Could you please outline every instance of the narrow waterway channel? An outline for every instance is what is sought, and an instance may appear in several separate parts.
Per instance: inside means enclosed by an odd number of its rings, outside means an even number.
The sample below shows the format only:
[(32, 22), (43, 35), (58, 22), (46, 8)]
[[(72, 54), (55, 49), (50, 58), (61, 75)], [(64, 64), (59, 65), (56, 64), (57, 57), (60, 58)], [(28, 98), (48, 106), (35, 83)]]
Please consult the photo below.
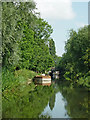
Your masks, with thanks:
[(52, 118), (88, 118), (88, 90), (84, 88), (77, 88), (79, 87), (73, 88), (73, 86), (69, 86), (69, 84), (61, 83), (59, 84), (55, 84), (55, 92), (52, 96), (48, 102), (47, 106), (44, 109), (41, 114), (42, 115), (46, 115), (51, 117)]

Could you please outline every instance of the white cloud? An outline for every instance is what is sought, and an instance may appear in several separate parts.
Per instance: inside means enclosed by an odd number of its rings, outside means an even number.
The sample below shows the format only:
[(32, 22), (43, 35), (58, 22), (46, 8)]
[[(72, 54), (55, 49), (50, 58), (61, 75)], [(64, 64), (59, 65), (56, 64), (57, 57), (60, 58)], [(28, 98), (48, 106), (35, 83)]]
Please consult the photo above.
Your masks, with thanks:
[(35, 1), (37, 4), (37, 6), (36, 6), (41, 14), (42, 19), (43, 18), (54, 19), (67, 19), (65, 20), (73, 19), (75, 16), (75, 14), (72, 9), (72, 1), (70, 0), (35, 0)]

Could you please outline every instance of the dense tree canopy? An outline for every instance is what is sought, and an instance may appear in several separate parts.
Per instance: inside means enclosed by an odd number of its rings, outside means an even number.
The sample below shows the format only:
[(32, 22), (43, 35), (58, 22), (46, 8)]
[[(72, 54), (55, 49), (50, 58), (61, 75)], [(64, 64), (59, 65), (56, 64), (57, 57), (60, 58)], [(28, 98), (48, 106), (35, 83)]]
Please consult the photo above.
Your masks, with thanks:
[[(21, 61), (21, 67), (31, 69), (35, 71), (40, 71), (40, 72), (42, 71), (43, 72), (53, 65), (54, 63), (54, 62), (51, 55), (49, 55), (49, 50), (48, 45), (45, 44), (46, 41), (42, 39), (39, 38), (41, 37), (38, 37), (35, 35), (36, 33), (26, 25), (23, 27), (25, 28), (23, 32), (24, 33), (23, 36), (22, 40), (20, 41), (21, 57), (22, 58)], [(43, 32), (44, 34), (44, 31)]]
[(80, 84), (84, 84), (85, 86), (89, 86), (89, 80), (88, 82), (89, 76), (89, 66), (90, 58), (89, 60), (90, 44), (90, 40), (88, 38), (88, 26), (86, 26), (84, 27), (79, 29), (78, 32), (74, 31), (75, 30), (70, 30), (69, 38), (66, 43), (65, 48), (66, 52), (63, 55), (59, 63), (58, 67), (62, 74), (64, 75), (65, 79), (73, 81), (73, 80), (79, 82)]
[(28, 2), (3, 2), (2, 5), (2, 45), (2, 50), (3, 66), (6, 67), (13, 67), (14, 69), (18, 67), (19, 69), (21, 68), (25, 68), (36, 71), (43, 72), (52, 66), (54, 66), (54, 61), (52, 55), (49, 54), (49, 50), (48, 43), (50, 39), (50, 36), (53, 31), (52, 27), (44, 20), (39, 17), (39, 13), (38, 15), (35, 11), (36, 7), (34, 2), (32, 1)]
[(23, 33), (23, 28), (22, 30), (18, 24), (19, 21), (22, 21), (24, 24), (24, 21), (28, 23), (31, 23), (33, 14), (32, 15), (32, 10), (33, 12), (35, 8), (35, 4), (32, 2), (27, 3), (19, 2), (21, 3), (14, 2), (16, 3), (10, 2), (2, 2), (2, 49), (3, 65), (5, 66), (17, 64), (18, 60), (19, 60), (19, 56), (18, 41), (20, 41), (22, 37)]

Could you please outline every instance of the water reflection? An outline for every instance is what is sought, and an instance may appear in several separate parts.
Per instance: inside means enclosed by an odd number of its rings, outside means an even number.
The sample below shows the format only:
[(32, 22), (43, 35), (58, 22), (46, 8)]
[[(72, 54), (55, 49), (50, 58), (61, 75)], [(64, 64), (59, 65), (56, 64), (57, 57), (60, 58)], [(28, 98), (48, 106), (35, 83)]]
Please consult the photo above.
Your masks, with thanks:
[(70, 87), (72, 88), (65, 86), (64, 87), (60, 87), (60, 91), (65, 99), (66, 99), (67, 103), (65, 106), (66, 111), (67, 109), (67, 114), (72, 118), (88, 118), (88, 90), (84, 88), (74, 88)]
[(65, 100), (60, 92), (58, 92), (57, 94), (56, 92), (55, 98), (55, 102), (54, 100), (52, 105), (54, 105), (53, 109), (51, 109), (50, 102), (51, 102), (50, 100), (48, 104), (42, 113), (43, 115), (47, 115), (47, 114), (51, 116), (51, 118), (69, 118), (69, 117), (65, 108), (66, 101)]
[(47, 105), (42, 113), (44, 115), (48, 114), (49, 116), (50, 114), (51, 118), (88, 118), (88, 90), (84, 88), (74, 88), (71, 86), (70, 88), (70, 84), (66, 84), (66, 86), (64, 81), (64, 85), (63, 82), (57, 85), (55, 84), (54, 90), (55, 89), (57, 89), (55, 93), (53, 94), (48, 103), (48, 105)]
[(53, 110), (55, 103), (55, 92), (50, 98), (49, 102), (49, 106), (51, 110)]

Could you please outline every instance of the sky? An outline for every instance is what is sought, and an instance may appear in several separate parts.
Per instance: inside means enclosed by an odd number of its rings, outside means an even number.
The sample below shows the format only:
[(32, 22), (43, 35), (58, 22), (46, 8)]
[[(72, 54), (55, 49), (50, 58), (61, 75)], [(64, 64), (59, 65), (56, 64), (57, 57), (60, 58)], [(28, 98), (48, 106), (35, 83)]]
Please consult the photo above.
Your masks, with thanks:
[(45, 19), (52, 27), (53, 28), (53, 32), (51, 36), (53, 39), (55, 43), (56, 50), (56, 54), (59, 56), (63, 56), (61, 55), (66, 51), (64, 50), (65, 44), (65, 40), (66, 42), (69, 36), (69, 30), (72, 29), (76, 30), (76, 31), (81, 27), (86, 26), (84, 25), (88, 25), (88, 4), (89, 0), (33, 0), (37, 3), (36, 6), (37, 7), (39, 12), (40, 12), (41, 18)]

